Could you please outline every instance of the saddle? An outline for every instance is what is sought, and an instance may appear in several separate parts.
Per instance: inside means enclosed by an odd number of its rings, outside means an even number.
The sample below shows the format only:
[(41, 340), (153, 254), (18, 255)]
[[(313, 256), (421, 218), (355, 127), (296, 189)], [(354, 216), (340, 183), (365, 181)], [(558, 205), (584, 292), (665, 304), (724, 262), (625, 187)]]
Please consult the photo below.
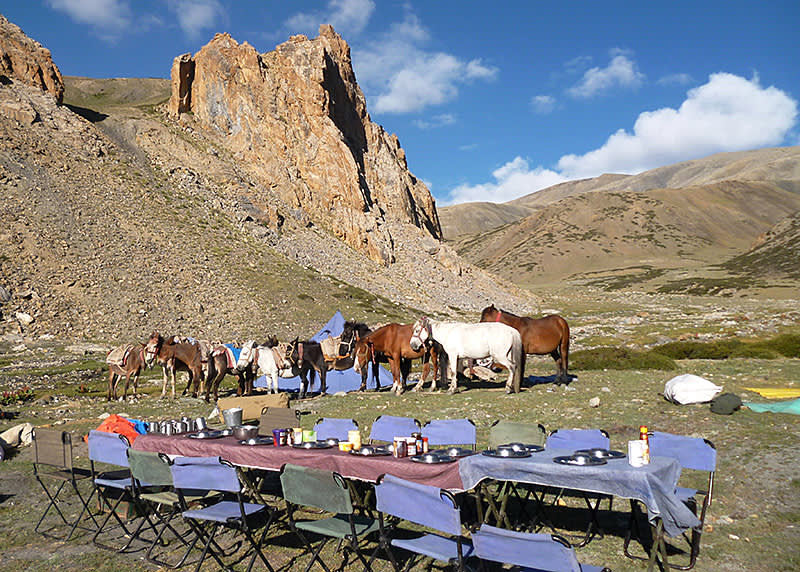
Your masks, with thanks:
[(329, 335), (327, 339), (321, 340), (320, 345), (325, 362), (332, 362), (336, 360), (338, 356), (338, 352), (341, 336), (333, 337)]
[(107, 364), (116, 366), (122, 368), (126, 365), (127, 359), (134, 347), (133, 345), (129, 345), (125, 346), (120, 346), (111, 350), (107, 355), (106, 360)]

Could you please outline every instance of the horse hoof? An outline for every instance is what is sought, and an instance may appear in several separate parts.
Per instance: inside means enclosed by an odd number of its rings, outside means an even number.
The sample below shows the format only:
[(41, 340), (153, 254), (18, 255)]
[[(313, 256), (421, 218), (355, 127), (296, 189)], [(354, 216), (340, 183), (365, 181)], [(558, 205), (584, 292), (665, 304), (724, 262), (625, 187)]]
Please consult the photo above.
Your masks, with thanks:
[(447, 393), (450, 395), (453, 395), (459, 393), (459, 390), (456, 388), (450, 388), (452, 389), (448, 389)]

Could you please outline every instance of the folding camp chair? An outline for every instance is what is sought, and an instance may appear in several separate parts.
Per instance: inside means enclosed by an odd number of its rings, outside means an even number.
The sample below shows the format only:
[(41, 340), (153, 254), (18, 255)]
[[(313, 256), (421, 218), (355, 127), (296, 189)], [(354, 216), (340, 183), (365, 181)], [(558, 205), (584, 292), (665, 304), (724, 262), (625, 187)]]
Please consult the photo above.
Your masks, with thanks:
[[(128, 549), (136, 538), (135, 534), (131, 531), (118, 513), (118, 508), (125, 506), (129, 508), (133, 504), (132, 483), (127, 457), (128, 439), (123, 435), (93, 430), (88, 434), (88, 447), (93, 483), (100, 502), (101, 510), (109, 510), (108, 514), (99, 526), (92, 539), (94, 544), (100, 548), (122, 552)], [(115, 530), (121, 531), (122, 538), (127, 538), (124, 544), (118, 547), (103, 543), (98, 540), (101, 534)], [(117, 467), (116, 469), (100, 472), (97, 464)], [(113, 518), (117, 525), (109, 529), (105, 528)]]
[[(543, 490), (540, 497), (542, 512), (546, 512), (548, 507), (553, 507), (562, 502), (567, 497), (580, 497), (584, 501), (589, 512), (588, 523), (582, 537), (576, 542), (571, 544), (575, 547), (585, 546), (595, 536), (602, 537), (604, 533), (598, 520), (598, 512), (601, 500), (608, 500), (610, 510), (613, 500), (612, 495), (593, 493), (589, 493), (585, 491), (569, 490), (564, 488), (554, 489), (548, 487)], [(608, 432), (602, 429), (556, 429), (548, 435), (545, 445), (547, 449), (561, 449), (571, 452), (582, 450), (598, 448), (606, 449), (610, 448), (610, 438)], [(550, 519), (545, 518), (545, 524), (555, 531)], [(545, 498), (547, 492), (552, 492), (553, 498), (548, 502)]]
[[(81, 523), (84, 512), (90, 516), (96, 530), (98, 524), (89, 507), (89, 503), (94, 493), (93, 488), (85, 499), (79, 488), (81, 482), (91, 482), (92, 473), (86, 469), (74, 467), (71, 436), (68, 432), (51, 429), (35, 428), (33, 433), (34, 449), (34, 459), (33, 468), (35, 477), (44, 490), (49, 500), (48, 505), (33, 530), (47, 537), (62, 540), (69, 540)], [(64, 536), (53, 533), (54, 527), (44, 530), (39, 530), (51, 508), (57, 514), (61, 522), (70, 529)], [(62, 491), (68, 484), (73, 490), (80, 506), (80, 513), (70, 521), (64, 513), (70, 505), (64, 501), (68, 490), (62, 495)]]
[[(139, 451), (129, 447), (128, 458), (133, 484), (133, 495), (136, 505), (144, 516), (140, 525), (140, 529), (148, 522), (154, 533), (154, 537), (146, 553), (146, 560), (164, 567), (175, 569), (183, 566), (193, 546), (185, 540), (185, 531), (181, 532), (174, 527), (174, 520), (181, 512), (180, 499), (174, 489), (169, 457), (159, 453)], [(171, 563), (154, 555), (154, 550), (160, 545), (166, 545), (165, 537), (167, 532), (171, 532), (173, 537), (188, 548), (176, 563)], [(186, 494), (187, 504), (192, 505), (220, 496), (217, 494), (200, 491), (195, 494)]]
[[(183, 517), (197, 536), (191, 547), (199, 540), (204, 540), (202, 553), (195, 569), (199, 571), (206, 556), (210, 555), (224, 569), (228, 569), (222, 559), (226, 555), (215, 540), (216, 534), (221, 527), (237, 531), (245, 538), (253, 553), (247, 568), (249, 572), (258, 557), (270, 571), (274, 572), (261, 547), (276, 513), (268, 505), (245, 502), (242, 493), (242, 486), (234, 466), (218, 457), (176, 457), (171, 467), (171, 471), (175, 490), (178, 495)], [(207, 493), (215, 491), (229, 494), (210, 505), (197, 508), (190, 507), (190, 495), (196, 495), (200, 491)], [(253, 534), (259, 527), (264, 529), (257, 542)]]
[(462, 419), (440, 419), (428, 421), (422, 428), (422, 434), (423, 438), (428, 437), (430, 447), (449, 445), (468, 445), (475, 451), (476, 445), (476, 428), (474, 422), (469, 419), (464, 418)]
[(358, 430), (358, 425), (356, 421), (352, 419), (340, 418), (320, 418), (314, 426), (318, 439), (322, 440), (330, 438), (335, 438), (344, 441), (348, 441), (348, 432), (352, 430)]
[(414, 433), (420, 431), (420, 421), (409, 417), (401, 417), (386, 415), (382, 415), (377, 417), (370, 430), (369, 441), (371, 444), (375, 441), (392, 442), (395, 436), (402, 436), (409, 437)]
[(482, 560), (511, 564), (537, 570), (556, 570), (568, 572), (606, 572), (607, 568), (579, 563), (573, 549), (565, 539), (555, 535), (520, 532), (482, 525), (480, 529), (472, 533), (472, 540), (475, 554)]
[(259, 423), (259, 435), (266, 436), (272, 436), (272, 430), (296, 427), (298, 425), (300, 416), (299, 411), (293, 408), (269, 407), (264, 407), (262, 410)]
[[(339, 539), (343, 553), (342, 570), (346, 566), (349, 552), (353, 552), (364, 566), (365, 570), (371, 570), (370, 564), (361, 552), (360, 543), (365, 536), (378, 531), (379, 527), (376, 519), (355, 515), (348, 486), (340, 474), (330, 471), (288, 464), (282, 468), (280, 478), (286, 503), (290, 526), (300, 539), (306, 549), (312, 556), (305, 569), (307, 572), (316, 560), (328, 572), (329, 568), (319, 556), (323, 547), (330, 538)], [(331, 514), (320, 519), (297, 521), (294, 515), (297, 506), (317, 508)], [(303, 532), (319, 535), (323, 537), (315, 549)]]
[[(406, 550), (412, 553), (405, 566), (405, 571), (410, 570), (418, 554), (454, 566), (460, 571), (465, 571), (464, 560), (472, 555), (472, 546), (462, 538), (461, 514), (455, 498), (450, 492), (436, 487), (415, 483), (390, 475), (384, 475), (375, 486), (377, 508), (379, 512), (380, 546), (386, 551), (396, 571), (398, 566), (389, 545)], [(390, 533), (397, 526), (387, 526), (386, 515), (416, 524), (432, 530), (414, 538), (390, 538)]]
[[(677, 459), (683, 469), (687, 469), (693, 473), (686, 476), (682, 472), (681, 481), (690, 478), (698, 479), (699, 473), (707, 473), (706, 490), (700, 490), (692, 488), (676, 487), (675, 493), (681, 501), (694, 511), (700, 521), (699, 525), (680, 535), (684, 540), (688, 548), (687, 562), (680, 564), (667, 563), (667, 552), (678, 552), (680, 548), (666, 542), (661, 521), (656, 525), (648, 556), (634, 555), (630, 550), (630, 542), (633, 535), (643, 544), (640, 521), (640, 510), (637, 501), (631, 499), (631, 512), (630, 525), (624, 543), (624, 552), (629, 558), (653, 561), (657, 553), (661, 554), (663, 564), (675, 569), (688, 570), (694, 567), (700, 550), (700, 541), (707, 509), (711, 505), (716, 465), (716, 449), (713, 443), (707, 439), (676, 435), (660, 432), (653, 432), (649, 438), (650, 456), (665, 456)], [(698, 515), (698, 496), (702, 498)]]
[[(475, 498), (478, 514), (478, 521), (487, 524), (493, 519), (498, 526), (505, 526), (513, 529), (515, 525), (511, 520), (509, 505), (512, 500), (519, 506), (519, 510), (525, 514), (526, 522), (533, 522), (535, 518), (527, 513), (526, 505), (532, 496), (538, 510), (541, 504), (538, 496), (531, 485), (506, 481), (495, 483), (488, 481), (482, 481), (475, 490)], [(498, 420), (491, 425), (489, 436), (489, 448), (495, 448), (500, 445), (511, 443), (520, 443), (544, 446), (547, 433), (544, 425), (529, 423)], [(521, 490), (526, 491), (523, 497)], [(484, 511), (484, 501), (487, 505)]]

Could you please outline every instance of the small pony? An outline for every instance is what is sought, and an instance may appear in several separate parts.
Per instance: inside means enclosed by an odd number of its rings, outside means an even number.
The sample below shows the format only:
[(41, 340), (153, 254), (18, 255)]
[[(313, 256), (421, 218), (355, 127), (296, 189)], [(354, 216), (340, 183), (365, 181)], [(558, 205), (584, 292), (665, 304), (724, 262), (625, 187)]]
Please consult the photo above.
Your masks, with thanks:
[(194, 390), (192, 396), (196, 398), (200, 385), (204, 380), (202, 364), (202, 357), (199, 345), (188, 342), (176, 341), (174, 336), (165, 338), (155, 330), (151, 335), (145, 347), (146, 361), (151, 364), (157, 361), (162, 367), (164, 376), (161, 397), (165, 397), (168, 378), (168, 373), (171, 380), (172, 395), (175, 399), (176, 370), (189, 372), (189, 379), (183, 394), (187, 394), (190, 387), (194, 382)]

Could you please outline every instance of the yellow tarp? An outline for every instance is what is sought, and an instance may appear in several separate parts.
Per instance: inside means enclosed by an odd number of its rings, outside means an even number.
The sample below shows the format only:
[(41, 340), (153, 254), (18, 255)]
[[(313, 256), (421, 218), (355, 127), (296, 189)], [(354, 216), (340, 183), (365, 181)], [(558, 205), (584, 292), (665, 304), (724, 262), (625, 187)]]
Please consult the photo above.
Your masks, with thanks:
[(764, 397), (772, 399), (788, 399), (800, 397), (800, 388), (759, 388), (745, 387), (744, 389), (757, 393)]

